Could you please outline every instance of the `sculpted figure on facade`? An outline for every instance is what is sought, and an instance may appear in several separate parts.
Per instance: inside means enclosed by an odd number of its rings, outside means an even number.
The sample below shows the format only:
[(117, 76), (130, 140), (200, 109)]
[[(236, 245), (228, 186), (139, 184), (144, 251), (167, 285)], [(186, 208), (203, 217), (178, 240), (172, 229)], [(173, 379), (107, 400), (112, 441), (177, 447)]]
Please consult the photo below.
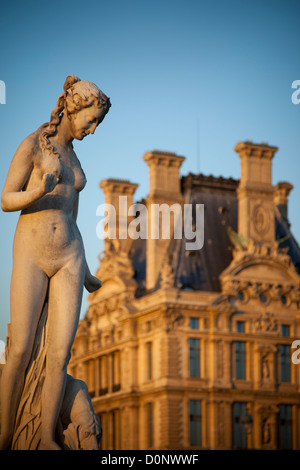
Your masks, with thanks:
[[(72, 379), (67, 380), (67, 366), (79, 319), (83, 287), (92, 293), (101, 287), (101, 281), (90, 273), (86, 260), (83, 242), (76, 223), (79, 194), (86, 184), (86, 178), (72, 145), (74, 139), (82, 140), (87, 134), (93, 134), (97, 126), (102, 122), (110, 107), (110, 99), (91, 82), (69, 75), (64, 83), (64, 92), (58, 97), (57, 104), (51, 115), (50, 122), (44, 124), (21, 143), (12, 161), (1, 197), (1, 206), (4, 211), (21, 211), (16, 230), (13, 247), (13, 267), (11, 283), (11, 321), (8, 358), (2, 374), (1, 383), (1, 430), (0, 449), (14, 448), (29, 449), (53, 449), (70, 448), (74, 440), (70, 437), (72, 416), (78, 421), (81, 416), (86, 422), (73, 424), (75, 434), (80, 435), (79, 428), (83, 428), (86, 436), (85, 424), (91, 423), (92, 433), (100, 437), (98, 417), (91, 418), (92, 409), (83, 386)], [(59, 440), (58, 423), (67, 443)], [(76, 442), (75, 448), (83, 448), (90, 445)], [(62, 428), (64, 423), (68, 430)]]
[(261, 355), (261, 372), (262, 380), (268, 380), (270, 379), (270, 375), (269, 356), (269, 351), (263, 351)]

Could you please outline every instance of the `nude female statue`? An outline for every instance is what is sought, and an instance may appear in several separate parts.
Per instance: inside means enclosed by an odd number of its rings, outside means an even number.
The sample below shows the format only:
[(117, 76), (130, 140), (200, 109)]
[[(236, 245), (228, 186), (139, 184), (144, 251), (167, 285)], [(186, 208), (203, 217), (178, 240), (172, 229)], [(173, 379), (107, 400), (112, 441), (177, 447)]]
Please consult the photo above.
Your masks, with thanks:
[(97, 126), (102, 122), (110, 107), (110, 99), (92, 83), (69, 75), (64, 85), (64, 93), (58, 97), (56, 108), (52, 111), (50, 122), (43, 125), (20, 144), (12, 161), (1, 197), (2, 211), (22, 211), (16, 229), (13, 247), (13, 267), (11, 283), (11, 345), (7, 362), (3, 370), (1, 385), (1, 426), (0, 449), (8, 448), (12, 438), (15, 418), (24, 380), (26, 368), (30, 358), (38, 321), (47, 295), (48, 301), (46, 373), (42, 396), (41, 438), (40, 449), (61, 449), (55, 441), (55, 430), (66, 384), (68, 358), (78, 325), (83, 286), (91, 293), (101, 287), (101, 282), (91, 274), (86, 262), (82, 239), (76, 223), (79, 192), (85, 187), (86, 179), (72, 145), (73, 139), (82, 140), (87, 134), (93, 134)]

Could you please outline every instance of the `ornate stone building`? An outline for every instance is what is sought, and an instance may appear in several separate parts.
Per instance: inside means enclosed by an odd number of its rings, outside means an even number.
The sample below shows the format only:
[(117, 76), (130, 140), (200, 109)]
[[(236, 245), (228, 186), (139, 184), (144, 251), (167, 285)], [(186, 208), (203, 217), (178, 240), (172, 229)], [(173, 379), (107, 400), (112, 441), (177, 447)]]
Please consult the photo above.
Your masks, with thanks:
[[(179, 170), (184, 158), (172, 153), (155, 151), (146, 153), (144, 159), (149, 167), (150, 181), (148, 197), (136, 207), (140, 212), (127, 214), (137, 185), (125, 180), (109, 179), (100, 183), (105, 195), (105, 201), (115, 207), (117, 219), (116, 239), (106, 240), (97, 274), (104, 284), (99, 291), (90, 295), (88, 313), (80, 323), (69, 367), (71, 374), (87, 382), (95, 411), (100, 417), (103, 429), (102, 449), (268, 449), (285, 448), (300, 449), (300, 366), (291, 361), (293, 341), (300, 338), (300, 250), (290, 231), (288, 216), (288, 195), (293, 186), (283, 181), (273, 187), (271, 178), (272, 160), (277, 148), (245, 141), (238, 143), (235, 149), (241, 160), (241, 179), (237, 180), (190, 174), (180, 177)], [(197, 228), (196, 206), (204, 203), (204, 245), (199, 250), (187, 249), (189, 240), (184, 229), (182, 237), (160, 238), (126, 238), (127, 229), (132, 221), (141, 222), (143, 207), (147, 207), (143, 221), (151, 228), (151, 205), (164, 203), (184, 208), (191, 204), (193, 229)], [(127, 196), (127, 207), (119, 204), (120, 196)], [(169, 225), (174, 226), (172, 216)]]

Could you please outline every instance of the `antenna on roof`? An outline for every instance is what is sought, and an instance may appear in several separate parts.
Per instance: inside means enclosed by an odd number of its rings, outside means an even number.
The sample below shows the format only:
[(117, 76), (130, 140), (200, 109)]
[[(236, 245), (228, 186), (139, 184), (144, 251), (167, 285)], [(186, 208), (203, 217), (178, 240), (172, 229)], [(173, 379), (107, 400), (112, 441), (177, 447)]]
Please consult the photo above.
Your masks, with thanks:
[(196, 125), (196, 162), (197, 174), (201, 173), (200, 172), (200, 128), (199, 119), (197, 116)]

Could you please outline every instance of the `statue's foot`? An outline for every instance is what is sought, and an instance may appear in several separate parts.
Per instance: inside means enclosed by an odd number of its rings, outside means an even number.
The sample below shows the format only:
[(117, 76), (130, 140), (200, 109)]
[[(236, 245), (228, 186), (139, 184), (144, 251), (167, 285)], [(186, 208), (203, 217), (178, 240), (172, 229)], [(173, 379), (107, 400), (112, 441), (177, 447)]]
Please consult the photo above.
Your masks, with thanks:
[(41, 441), (38, 449), (41, 450), (62, 450), (62, 448), (54, 441)]

